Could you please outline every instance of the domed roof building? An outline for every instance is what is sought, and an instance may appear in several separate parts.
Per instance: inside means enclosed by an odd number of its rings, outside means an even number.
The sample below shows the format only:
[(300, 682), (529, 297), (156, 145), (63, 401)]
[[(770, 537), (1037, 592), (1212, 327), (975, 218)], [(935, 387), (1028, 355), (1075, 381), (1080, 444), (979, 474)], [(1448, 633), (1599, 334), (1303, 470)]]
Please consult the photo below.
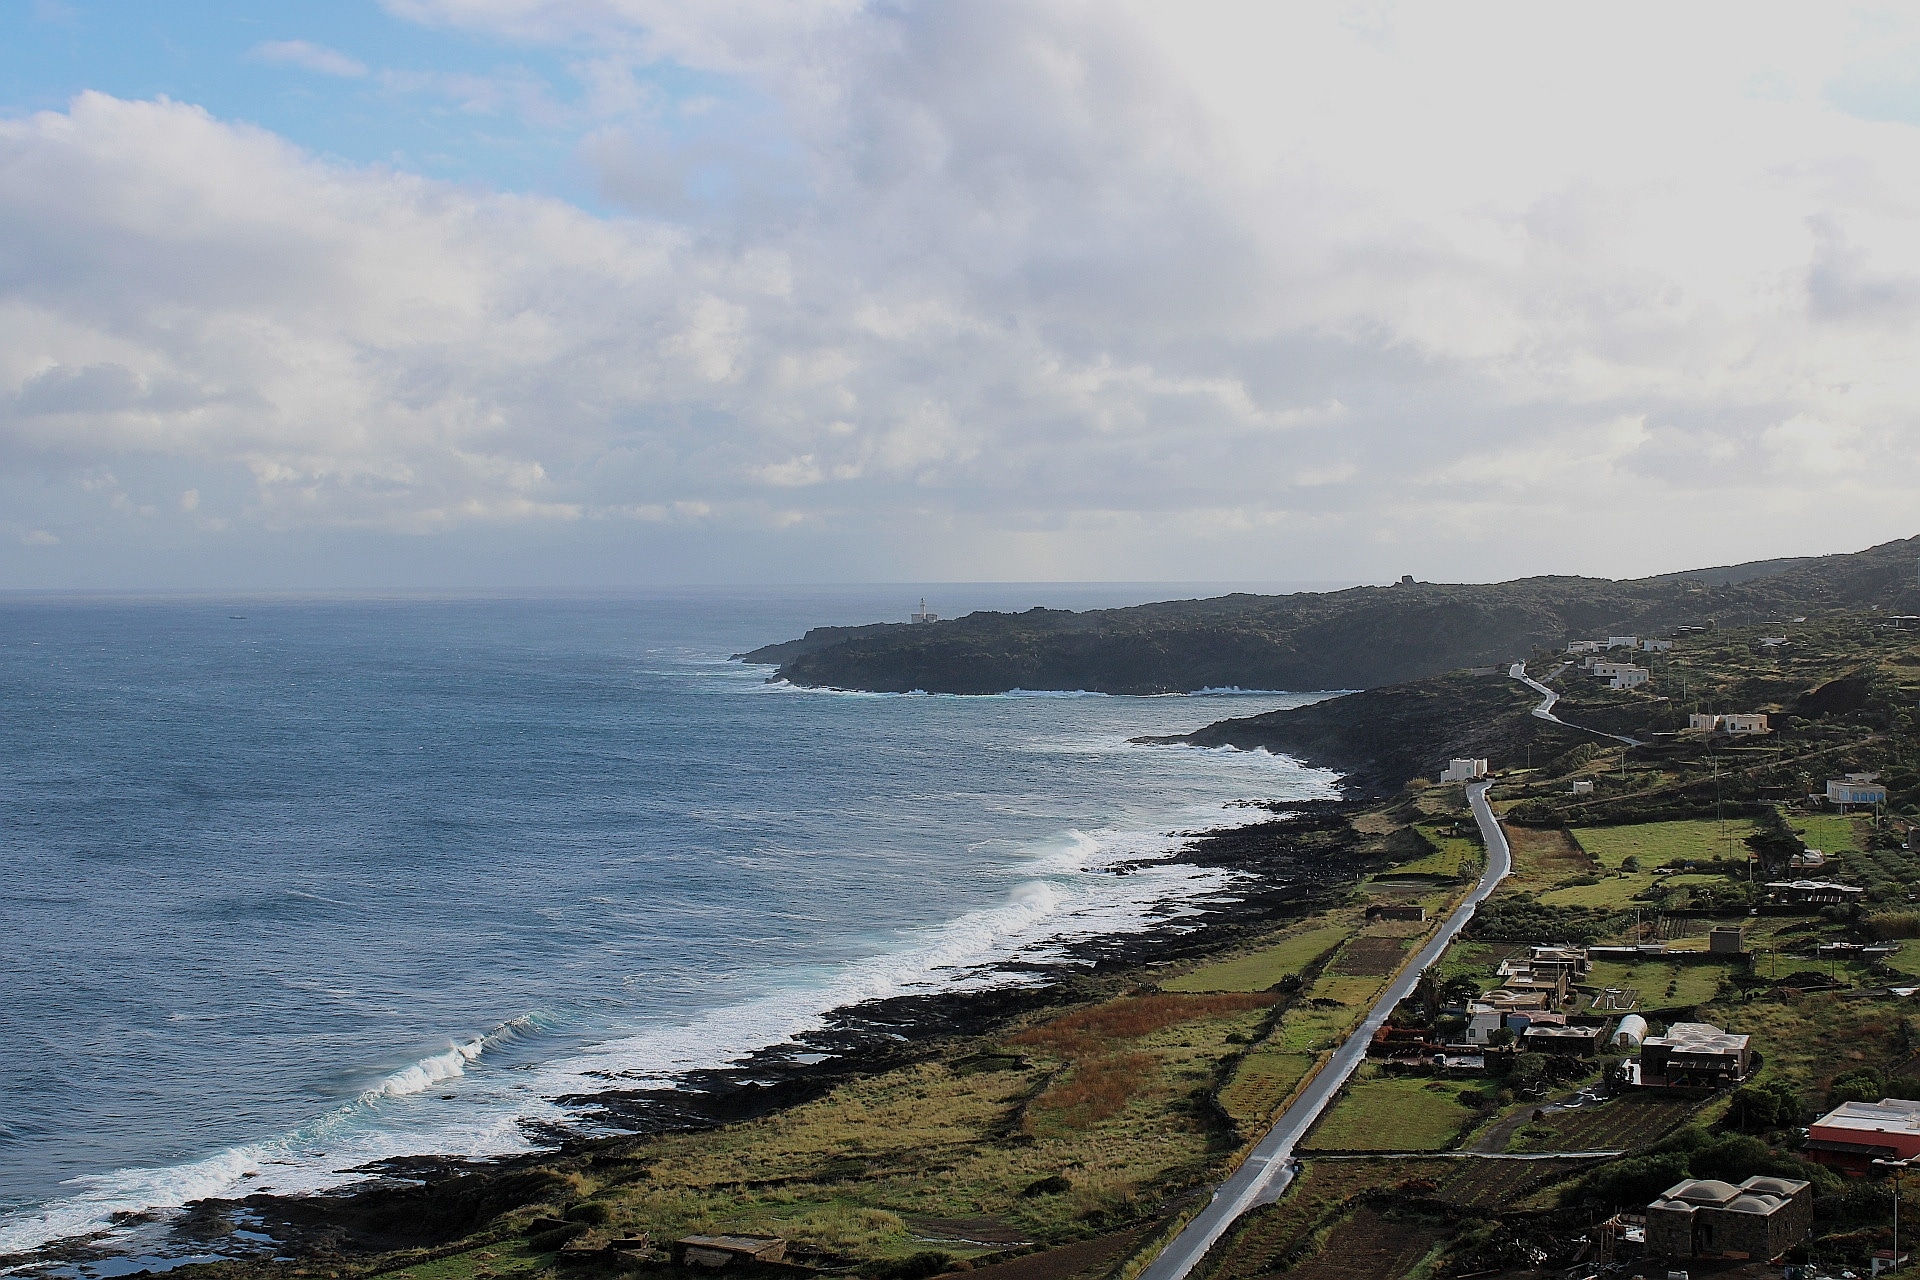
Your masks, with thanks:
[(1811, 1183), (1790, 1179), (1754, 1176), (1736, 1186), (1716, 1179), (1686, 1180), (1671, 1187), (1647, 1208), (1646, 1242), (1649, 1253), (1674, 1258), (1726, 1257), (1771, 1260), (1806, 1239), (1813, 1219)]

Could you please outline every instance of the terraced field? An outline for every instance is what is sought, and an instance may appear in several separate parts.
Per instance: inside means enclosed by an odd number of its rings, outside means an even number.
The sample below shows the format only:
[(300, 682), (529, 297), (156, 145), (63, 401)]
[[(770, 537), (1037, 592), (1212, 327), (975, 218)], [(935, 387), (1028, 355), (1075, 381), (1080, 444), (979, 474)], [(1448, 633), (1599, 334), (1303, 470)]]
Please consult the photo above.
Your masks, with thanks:
[(1507, 1149), (1516, 1152), (1616, 1150), (1629, 1151), (1651, 1144), (1681, 1124), (1703, 1104), (1696, 1100), (1631, 1094), (1602, 1104), (1574, 1110), (1551, 1112), (1517, 1130)]

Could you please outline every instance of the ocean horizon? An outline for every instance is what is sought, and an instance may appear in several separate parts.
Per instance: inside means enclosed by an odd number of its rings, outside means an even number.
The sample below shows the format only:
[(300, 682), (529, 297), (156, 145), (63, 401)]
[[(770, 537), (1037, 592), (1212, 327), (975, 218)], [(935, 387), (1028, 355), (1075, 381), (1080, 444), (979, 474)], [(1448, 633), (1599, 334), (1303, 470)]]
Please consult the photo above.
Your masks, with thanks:
[[(0, 725), (11, 769), (0, 785), (0, 881), (11, 916), (0, 972), (11, 997), (0, 1010), (0, 1254), (106, 1229), (137, 1236), (135, 1220), (200, 1198), (337, 1187), (370, 1163), (405, 1155), (494, 1156), (534, 1150), (595, 1123), (568, 1097), (669, 1082), (816, 1028), (830, 1010), (872, 998), (1013, 982), (1075, 938), (1141, 930), (1232, 891), (1233, 873), (1162, 861), (1191, 833), (1263, 816), (1239, 802), (1334, 796), (1336, 776), (1278, 756), (1130, 743), (1326, 695), (1229, 691), (1190, 696), (852, 694), (787, 687), (729, 656), (822, 625), (903, 616), (919, 599), (900, 590), (760, 588), (542, 597), (436, 598), (21, 595), (0, 597), (0, 688), (12, 713)], [(933, 609), (1095, 607), (1147, 599), (1135, 587), (957, 588)]]

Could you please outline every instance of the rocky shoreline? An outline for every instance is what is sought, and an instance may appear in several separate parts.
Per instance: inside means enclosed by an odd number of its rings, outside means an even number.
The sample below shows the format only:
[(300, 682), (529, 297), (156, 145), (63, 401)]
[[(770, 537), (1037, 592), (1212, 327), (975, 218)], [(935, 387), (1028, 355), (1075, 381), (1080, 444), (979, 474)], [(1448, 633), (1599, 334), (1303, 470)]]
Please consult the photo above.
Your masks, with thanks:
[[(1090, 936), (1062, 943), (1057, 960), (996, 966), (1019, 980), (982, 989), (890, 997), (833, 1010), (822, 1027), (719, 1068), (688, 1072), (672, 1088), (612, 1089), (563, 1099), (605, 1137), (552, 1130), (546, 1151), (496, 1160), (425, 1156), (391, 1160), (365, 1169), (366, 1179), (335, 1191), (294, 1197), (271, 1194), (195, 1202), (169, 1221), (156, 1220), (138, 1253), (159, 1262), (211, 1255), (253, 1260), (344, 1260), (396, 1250), (429, 1247), (469, 1234), (496, 1215), (549, 1194), (571, 1164), (605, 1160), (631, 1139), (669, 1131), (698, 1131), (751, 1120), (821, 1097), (841, 1084), (948, 1053), (1034, 1012), (1105, 997), (1151, 978), (1152, 970), (1221, 952), (1323, 906), (1356, 874), (1381, 863), (1383, 852), (1347, 824), (1358, 801), (1259, 803), (1274, 815), (1249, 825), (1193, 833), (1179, 852), (1153, 865), (1183, 864), (1236, 871), (1241, 879), (1209, 901), (1165, 904), (1160, 922), (1139, 932)], [(129, 1249), (75, 1241), (0, 1261), (11, 1268), (34, 1263), (72, 1267), (126, 1258)]]

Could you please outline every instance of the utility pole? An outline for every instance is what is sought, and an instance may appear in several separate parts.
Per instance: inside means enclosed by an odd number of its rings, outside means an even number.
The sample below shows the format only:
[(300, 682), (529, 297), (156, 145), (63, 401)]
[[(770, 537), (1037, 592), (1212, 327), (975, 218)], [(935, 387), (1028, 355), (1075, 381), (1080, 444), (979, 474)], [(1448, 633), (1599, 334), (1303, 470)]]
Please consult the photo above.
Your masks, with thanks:
[(1872, 1163), (1892, 1169), (1895, 1185), (1895, 1197), (1893, 1219), (1893, 1259), (1889, 1271), (1901, 1269), (1901, 1260), (1899, 1240), (1899, 1226), (1901, 1191), (1901, 1175), (1907, 1169), (1910, 1159), (1894, 1160), (1887, 1160), (1876, 1158)]

